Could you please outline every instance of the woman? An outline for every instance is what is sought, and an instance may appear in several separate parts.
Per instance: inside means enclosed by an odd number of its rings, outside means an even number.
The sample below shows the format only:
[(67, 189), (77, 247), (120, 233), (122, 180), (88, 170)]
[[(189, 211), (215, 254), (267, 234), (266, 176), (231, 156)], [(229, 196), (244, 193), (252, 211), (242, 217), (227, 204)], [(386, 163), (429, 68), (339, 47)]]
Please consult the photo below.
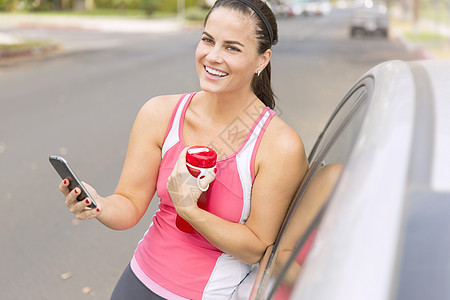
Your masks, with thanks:
[[(91, 186), (86, 186), (99, 207), (94, 210), (86, 209), (91, 200), (76, 202), (78, 188), (69, 193), (67, 180), (62, 182), (60, 187), (72, 212), (80, 219), (96, 218), (110, 228), (122, 230), (135, 226), (146, 211), (155, 191), (161, 200), (151, 226), (139, 244), (129, 266), (125, 270), (115, 288), (111, 299), (229, 299), (237, 286), (259, 260), (267, 247), (274, 242), (289, 204), (294, 195), (307, 168), (307, 162), (300, 136), (273, 113), (274, 99), (270, 84), (270, 70), (271, 46), (277, 42), (277, 26), (271, 10), (261, 0), (218, 0), (205, 19), (204, 29), (195, 54), (201, 91), (196, 93), (155, 97), (147, 102), (139, 112), (132, 130), (127, 154), (122, 173), (115, 193), (107, 197), (100, 197)], [(200, 181), (203, 188), (214, 180), (210, 188), (210, 211), (201, 210), (196, 204), (201, 192), (195, 179), (189, 175), (185, 165), (187, 145), (206, 145), (218, 152), (217, 168)], [(177, 214), (190, 223), (198, 233), (184, 233), (175, 226), (175, 219)]]

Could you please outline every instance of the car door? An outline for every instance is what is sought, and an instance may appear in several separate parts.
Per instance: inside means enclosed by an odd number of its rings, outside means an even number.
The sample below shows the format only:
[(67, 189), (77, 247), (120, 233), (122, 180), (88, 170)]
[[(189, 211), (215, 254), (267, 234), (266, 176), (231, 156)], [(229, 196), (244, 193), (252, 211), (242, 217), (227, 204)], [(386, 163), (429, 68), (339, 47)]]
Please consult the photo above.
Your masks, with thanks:
[(298, 192), (290, 207), (275, 244), (267, 249), (266, 253), (260, 263), (258, 271), (255, 271), (253, 287), (249, 299), (288, 299), (292, 290), (292, 286), (301, 272), (301, 268), (314, 241), (315, 234), (320, 225), (321, 218), (327, 206), (327, 202), (342, 172), (345, 172), (345, 164), (357, 137), (363, 120), (367, 101), (371, 96), (373, 88), (373, 77), (367, 76), (356, 83), (339, 104), (315, 144), (308, 158), (309, 162), (309, 169), (303, 180)]

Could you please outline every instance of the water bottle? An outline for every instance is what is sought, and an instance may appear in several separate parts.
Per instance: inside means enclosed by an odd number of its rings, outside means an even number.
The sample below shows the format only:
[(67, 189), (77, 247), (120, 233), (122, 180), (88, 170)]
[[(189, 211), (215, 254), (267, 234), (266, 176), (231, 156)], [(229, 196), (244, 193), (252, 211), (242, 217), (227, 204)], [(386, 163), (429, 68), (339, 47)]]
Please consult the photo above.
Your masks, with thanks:
[[(210, 172), (216, 167), (217, 153), (212, 149), (208, 147), (204, 146), (193, 146), (188, 149), (186, 156), (186, 166), (189, 172), (192, 176), (197, 178), (197, 185), (202, 191), (197, 203), (198, 207), (205, 210), (208, 210), (208, 206), (209, 184), (206, 188), (202, 188), (200, 184), (200, 179), (202, 179)], [(184, 232), (189, 233), (195, 233), (196, 231), (189, 223), (179, 216), (177, 214), (176, 220), (176, 224), (177, 228)]]

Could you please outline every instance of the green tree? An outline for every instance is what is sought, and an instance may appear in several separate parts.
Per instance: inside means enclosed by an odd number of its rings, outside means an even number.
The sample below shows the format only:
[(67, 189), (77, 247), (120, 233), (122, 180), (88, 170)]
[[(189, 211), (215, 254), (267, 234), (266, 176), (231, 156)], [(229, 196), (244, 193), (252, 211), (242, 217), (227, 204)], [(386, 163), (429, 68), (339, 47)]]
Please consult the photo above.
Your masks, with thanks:
[[(142, 0), (142, 6), (148, 15), (151, 15), (153, 12), (158, 11), (173, 13), (176, 13), (178, 8), (178, 0)], [(184, 0), (185, 2), (185, 8), (189, 8), (195, 6), (200, 5), (199, 1), (197, 0)]]
[(3, 11), (12, 11), (16, 10), (19, 3), (19, 1), (17, 0), (0, 0), (0, 10)]

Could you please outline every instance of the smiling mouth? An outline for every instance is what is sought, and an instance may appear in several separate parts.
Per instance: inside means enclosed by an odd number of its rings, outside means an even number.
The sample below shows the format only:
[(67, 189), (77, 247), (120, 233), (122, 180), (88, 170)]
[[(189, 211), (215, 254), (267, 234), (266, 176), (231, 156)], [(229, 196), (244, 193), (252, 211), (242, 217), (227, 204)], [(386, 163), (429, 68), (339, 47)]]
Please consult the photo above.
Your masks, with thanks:
[(209, 67), (205, 66), (205, 69), (208, 74), (219, 77), (224, 77), (228, 75), (228, 73), (223, 72), (213, 69)]

